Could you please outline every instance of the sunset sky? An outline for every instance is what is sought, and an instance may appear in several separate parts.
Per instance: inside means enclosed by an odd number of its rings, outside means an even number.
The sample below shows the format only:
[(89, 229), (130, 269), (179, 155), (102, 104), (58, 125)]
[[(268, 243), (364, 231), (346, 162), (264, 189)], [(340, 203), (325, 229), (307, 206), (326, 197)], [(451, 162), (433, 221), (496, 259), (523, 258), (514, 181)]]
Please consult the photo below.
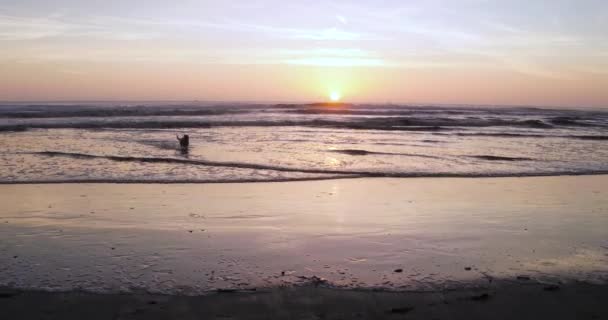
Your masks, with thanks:
[(346, 102), (384, 102), (503, 104), (608, 107), (608, 0), (531, 0), (329, 1), (170, 1), (0, 0), (0, 100), (196, 100), (257, 101), (309, 101), (328, 100), (331, 92), (338, 92)]

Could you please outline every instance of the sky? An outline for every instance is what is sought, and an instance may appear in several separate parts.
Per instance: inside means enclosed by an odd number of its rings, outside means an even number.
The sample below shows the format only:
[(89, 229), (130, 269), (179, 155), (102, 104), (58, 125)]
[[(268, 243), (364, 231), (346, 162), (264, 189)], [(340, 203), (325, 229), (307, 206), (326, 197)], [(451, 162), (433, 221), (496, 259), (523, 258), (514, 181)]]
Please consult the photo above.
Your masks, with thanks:
[(333, 93), (350, 102), (479, 104), (608, 107), (608, 0), (497, 0), (305, 1), (251, 0), (247, 1), (75, 0), (0, 0), (0, 100), (196, 100), (219, 101), (325, 101)]

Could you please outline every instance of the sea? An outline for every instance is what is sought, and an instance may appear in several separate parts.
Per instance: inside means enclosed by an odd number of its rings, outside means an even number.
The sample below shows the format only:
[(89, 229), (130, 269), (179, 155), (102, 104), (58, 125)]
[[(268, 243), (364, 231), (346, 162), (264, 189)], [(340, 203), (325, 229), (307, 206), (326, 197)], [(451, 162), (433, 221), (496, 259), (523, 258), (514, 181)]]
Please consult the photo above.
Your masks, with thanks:
[[(525, 107), (446, 105), (286, 103), (119, 102), (55, 103), (0, 103), (0, 183), (110, 182), (115, 183), (173, 183), (266, 182), (373, 177), (492, 177), (608, 174), (608, 110)], [(189, 134), (191, 147), (182, 150), (176, 136)]]

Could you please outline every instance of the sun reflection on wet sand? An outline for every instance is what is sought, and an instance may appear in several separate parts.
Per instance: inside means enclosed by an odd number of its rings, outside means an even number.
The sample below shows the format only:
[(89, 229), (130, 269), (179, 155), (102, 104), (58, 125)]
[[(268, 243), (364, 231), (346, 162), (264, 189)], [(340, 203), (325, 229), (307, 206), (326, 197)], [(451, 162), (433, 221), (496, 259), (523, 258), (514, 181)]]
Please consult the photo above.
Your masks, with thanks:
[[(476, 179), (371, 179), (265, 184), (163, 185), (24, 185), (0, 186), (0, 200), (6, 207), (0, 214), (0, 241), (6, 254), (21, 258), (0, 260), (0, 284), (17, 283), (26, 286), (109, 290), (115, 286), (138, 287), (172, 293), (188, 288), (189, 292), (202, 292), (219, 287), (239, 287), (294, 283), (311, 276), (326, 278), (331, 284), (350, 287), (410, 288), (455, 285), (469, 281), (485, 281), (489, 278), (514, 278), (522, 274), (537, 279), (601, 280), (608, 271), (608, 258), (605, 239), (608, 235), (608, 198), (605, 193), (606, 176), (569, 177)], [(285, 269), (293, 275), (276, 278)], [(118, 280), (112, 270), (123, 270)], [(151, 266), (144, 271), (138, 269), (139, 264)], [(402, 268), (404, 273), (394, 274), (394, 268)], [(98, 283), (110, 284), (109, 288), (99, 288)], [(212, 270), (223, 270), (208, 277)]]

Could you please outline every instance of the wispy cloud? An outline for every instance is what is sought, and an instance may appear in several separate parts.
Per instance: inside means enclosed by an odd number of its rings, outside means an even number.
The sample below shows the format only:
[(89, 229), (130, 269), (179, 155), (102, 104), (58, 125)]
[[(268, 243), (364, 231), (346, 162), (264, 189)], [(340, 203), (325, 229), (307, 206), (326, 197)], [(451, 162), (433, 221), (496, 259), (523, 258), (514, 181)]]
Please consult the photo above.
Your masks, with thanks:
[(343, 67), (377, 67), (386, 66), (383, 60), (379, 59), (367, 58), (348, 58), (326, 57), (314, 57), (310, 58), (304, 58), (290, 59), (283, 61), (288, 64), (299, 65), (320, 66)]
[(91, 16), (79, 18), (84, 22), (63, 18), (10, 16), (6, 15), (0, 15), (0, 40), (8, 41), (13, 40), (32, 40), (61, 37), (80, 37), (99, 38), (119, 40), (130, 40), (175, 37), (179, 37), (181, 33), (175, 33), (190, 27), (189, 34), (220, 31), (253, 35), (268, 38), (325, 41), (353, 41), (374, 38), (371, 34), (345, 30), (340, 28), (331, 27), (325, 28), (297, 28), (227, 20), (222, 21), (183, 19), (178, 20), (166, 19), (150, 19), (104, 16)]
[(46, 18), (29, 18), (5, 15), (0, 15), (0, 40), (6, 41), (15, 40), (32, 40), (55, 36), (63, 34), (69, 31), (70, 26), (52, 19)]
[(340, 41), (344, 40), (349, 41), (353, 41), (361, 39), (361, 34), (341, 30), (334, 28), (318, 30), (298, 30), (297, 32), (293, 32), (288, 36), (297, 39), (301, 39), (320, 40), (325, 41), (329, 40)]
[[(536, 76), (553, 77), (561, 76), (582, 60), (587, 61), (584, 70), (603, 69), (599, 56), (607, 51), (608, 36), (584, 33), (584, 27), (557, 30), (544, 23), (529, 19), (521, 22), (503, 12), (486, 10), (499, 4), (489, 1), (465, 1), (455, 4), (451, 1), (416, 1), (379, 5), (362, 2), (320, 2), (313, 5), (294, 3), (282, 6), (273, 6), (273, 1), (251, 2), (227, 4), (223, 14), (214, 15), (203, 12), (189, 14), (151, 13), (126, 16), (117, 11), (68, 13), (59, 9), (58, 13), (24, 16), (10, 10), (2, 10), (0, 14), (0, 41), (14, 41), (11, 47), (16, 56), (50, 59), (81, 59), (153, 61), (190, 61), (198, 63), (251, 64), (283, 63), (306, 65), (420, 67), (455, 67), (470, 66), (503, 68)], [(591, 19), (594, 25), (606, 25), (603, 14)], [(232, 14), (239, 10), (246, 12), (257, 9), (262, 15)], [(81, 42), (86, 40), (87, 48), (78, 48)], [(130, 41), (139, 41), (137, 45), (124, 44)], [(500, 4), (508, 9), (509, 4)]]
[(379, 67), (388, 66), (387, 62), (376, 54), (368, 51), (354, 48), (318, 48), (309, 50), (282, 50), (278, 52), (282, 57), (280, 58), (283, 63), (298, 65), (323, 66), (346, 67)]
[(18, 41), (37, 40), (53, 38), (73, 38), (77, 37), (109, 39), (110, 40), (126, 40), (149, 39), (156, 37), (157, 33), (144, 30), (136, 30), (128, 28), (122, 29), (118, 26), (110, 24), (100, 23), (95, 23), (93, 18), (87, 22), (80, 22), (70, 21), (59, 16), (53, 15), (46, 17), (32, 17), (0, 15), (0, 41)]

